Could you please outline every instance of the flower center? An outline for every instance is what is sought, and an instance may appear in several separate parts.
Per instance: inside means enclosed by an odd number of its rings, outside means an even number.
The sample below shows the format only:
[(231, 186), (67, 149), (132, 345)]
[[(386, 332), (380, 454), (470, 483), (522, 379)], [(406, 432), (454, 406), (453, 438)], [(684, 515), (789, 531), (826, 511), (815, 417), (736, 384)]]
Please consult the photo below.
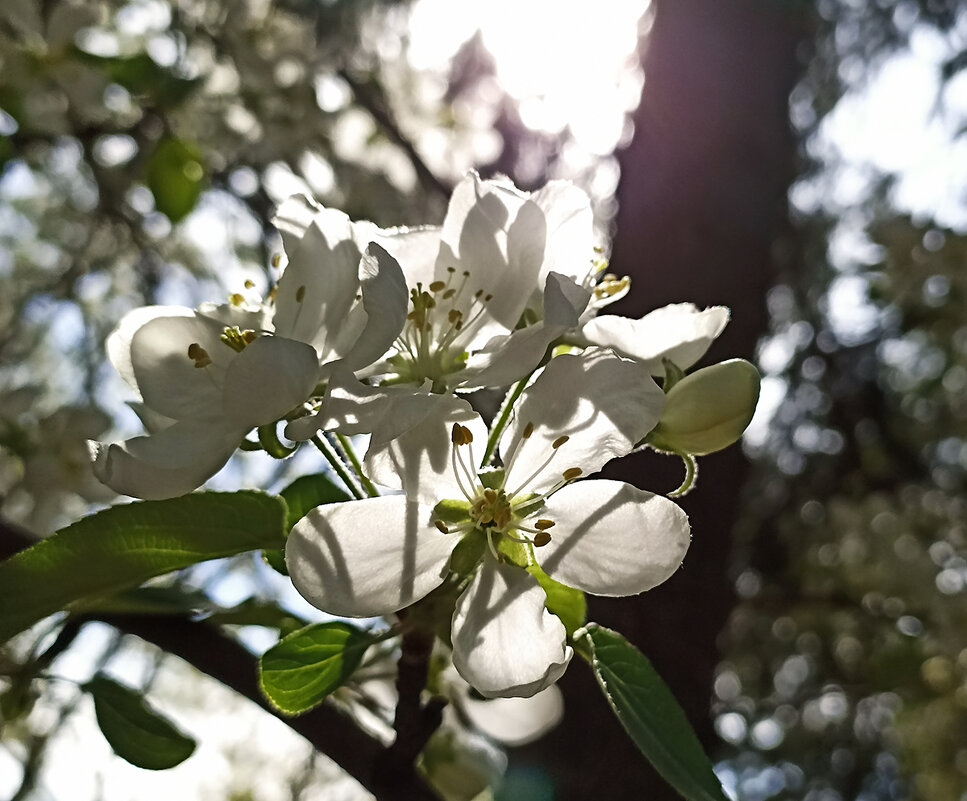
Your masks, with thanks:
[(425, 288), (420, 282), (410, 293), (411, 309), (403, 329), (396, 341), (397, 355), (389, 359), (399, 373), (397, 381), (421, 383), (426, 380), (433, 382), (433, 391), (444, 391), (442, 378), (464, 368), (468, 354), (460, 338), (461, 333), (482, 315), (486, 304), (493, 297), (479, 288), (468, 300), (470, 272), (465, 269), (458, 279), (455, 267), (449, 267), (447, 281), (437, 280)]
[[(505, 469), (477, 474), (472, 450), (473, 434), (467, 427), (454, 423), (451, 430), (451, 463), (454, 475), (466, 502), (443, 500), (435, 508), (434, 524), (442, 533), (454, 533), (476, 529), (487, 534), (487, 543), (496, 558), (500, 558), (497, 552), (501, 539), (505, 538), (517, 543), (542, 547), (551, 541), (548, 530), (554, 527), (555, 521), (545, 518), (532, 519), (543, 509), (546, 498), (581, 475), (583, 471), (575, 466), (564, 470), (559, 481), (544, 493), (525, 493), (526, 486), (539, 473), (549, 466), (561, 445), (568, 441), (568, 436), (558, 437), (551, 445), (550, 452), (539, 469), (517, 488), (512, 490), (506, 488), (506, 480), (515, 456), (534, 432), (533, 423), (526, 424), (514, 453), (508, 458)], [(470, 460), (464, 460), (463, 449), (467, 451)]]

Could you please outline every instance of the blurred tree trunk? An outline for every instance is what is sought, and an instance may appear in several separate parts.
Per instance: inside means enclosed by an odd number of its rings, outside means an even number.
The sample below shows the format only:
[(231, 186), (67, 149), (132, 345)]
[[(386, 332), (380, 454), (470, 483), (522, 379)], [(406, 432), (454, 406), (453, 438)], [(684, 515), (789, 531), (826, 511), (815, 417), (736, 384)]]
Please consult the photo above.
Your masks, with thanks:
[[(795, 168), (795, 144), (788, 121), (787, 98), (799, 74), (798, 56), (807, 36), (805, 4), (776, 0), (657, 0), (656, 20), (644, 58), (646, 81), (631, 144), (620, 156), (622, 175), (611, 271), (632, 276), (634, 291), (613, 310), (635, 317), (669, 302), (692, 301), (701, 307), (719, 304), (731, 306), (733, 319), (705, 362), (736, 356), (752, 359), (756, 342), (767, 328), (765, 294), (778, 273), (779, 241), (788, 236), (786, 193)], [(746, 464), (739, 447), (702, 459), (698, 490), (682, 500), (692, 522), (693, 544), (680, 573), (660, 587), (633, 600), (591, 599), (589, 618), (621, 631), (651, 659), (684, 707), (707, 749), (715, 744), (709, 709), (719, 634), (734, 603), (731, 577), (727, 576), (732, 530), (739, 513)], [(545, 739), (512, 754), (506, 798), (524, 798), (513, 790), (551, 778), (554, 799), (675, 799), (679, 797), (649, 769), (603, 703), (587, 667), (575, 664), (565, 676), (567, 703), (565, 723)], [(647, 489), (666, 493), (678, 485), (684, 473), (680, 462), (647, 452), (626, 460), (607, 472)], [(546, 765), (550, 777), (535, 776)]]

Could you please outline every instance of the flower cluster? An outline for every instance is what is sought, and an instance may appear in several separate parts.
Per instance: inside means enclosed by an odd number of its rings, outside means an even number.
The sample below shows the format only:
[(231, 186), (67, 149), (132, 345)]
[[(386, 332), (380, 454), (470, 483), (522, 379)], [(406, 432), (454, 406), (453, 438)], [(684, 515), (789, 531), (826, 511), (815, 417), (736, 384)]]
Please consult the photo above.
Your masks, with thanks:
[[(555, 583), (592, 594), (618, 596), (640, 593), (668, 579), (680, 565), (690, 542), (687, 517), (673, 501), (622, 482), (589, 477), (609, 462), (648, 444), (684, 456), (716, 450), (735, 441), (750, 419), (759, 386), (745, 362), (729, 362), (684, 376), (726, 326), (728, 309), (673, 304), (636, 319), (598, 312), (628, 292), (630, 280), (609, 274), (594, 244), (590, 203), (585, 193), (562, 181), (528, 195), (505, 180), (484, 181), (472, 173), (456, 186), (442, 227), (384, 230), (296, 196), (282, 205), (275, 220), (289, 261), (267, 301), (253, 295), (250, 287), (221, 306), (140, 309), (126, 316), (108, 342), (110, 359), (139, 396), (135, 406), (149, 434), (119, 444), (92, 444), (95, 474), (114, 490), (143, 498), (169, 498), (195, 489), (222, 467), (251, 429), (284, 425), (287, 439), (320, 441), (318, 431), (370, 435), (361, 473), (386, 493), (315, 508), (293, 528), (286, 546), (286, 565), (297, 590), (314, 605), (330, 614), (354, 617), (390, 615), (432, 597), (449, 597), (447, 637), (459, 675), (486, 697), (532, 696), (557, 681), (573, 655), (565, 625), (548, 607), (547, 587)], [(481, 387), (511, 388), (501, 412), (488, 424), (467, 398)], [(716, 396), (729, 398), (725, 412), (716, 411)]]

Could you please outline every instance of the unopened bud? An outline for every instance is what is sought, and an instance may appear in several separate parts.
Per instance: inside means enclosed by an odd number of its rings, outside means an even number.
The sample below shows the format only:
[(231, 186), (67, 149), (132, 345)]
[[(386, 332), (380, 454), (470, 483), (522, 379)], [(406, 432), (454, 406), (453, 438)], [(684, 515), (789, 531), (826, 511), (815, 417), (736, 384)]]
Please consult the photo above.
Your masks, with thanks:
[(734, 359), (703, 368), (681, 379), (668, 392), (663, 413), (659, 423), (646, 441), (656, 449), (698, 455), (708, 454), (724, 449), (738, 440), (752, 419), (759, 396), (760, 377), (756, 368), (746, 360)]

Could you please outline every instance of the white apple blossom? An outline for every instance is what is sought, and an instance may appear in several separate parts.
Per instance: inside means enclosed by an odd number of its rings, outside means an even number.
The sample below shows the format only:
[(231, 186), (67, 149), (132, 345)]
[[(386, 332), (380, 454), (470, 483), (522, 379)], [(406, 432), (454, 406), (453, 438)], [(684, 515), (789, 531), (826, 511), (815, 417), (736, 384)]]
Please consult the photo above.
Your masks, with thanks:
[(184, 307), (144, 307), (128, 314), (108, 339), (108, 354), (115, 367), (140, 398), (134, 406), (149, 433), (118, 444), (90, 443), (95, 475), (115, 491), (145, 499), (177, 497), (199, 486), (225, 464), (249, 429), (275, 421), (305, 400), (317, 382), (318, 364), (315, 352), (308, 344), (277, 336), (261, 336), (252, 329), (226, 326), (225, 321)]
[[(291, 423), (285, 434), (294, 439), (306, 439), (322, 427), (346, 432), (374, 429), (377, 422), (355, 407), (347, 418), (340, 410), (359, 396), (385, 401), (377, 405), (382, 421), (394, 421), (398, 415), (384, 410), (409, 395), (507, 385), (532, 372), (544, 357), (550, 344), (578, 324), (592, 293), (575, 279), (586, 280), (593, 259), (591, 210), (586, 194), (566, 182), (553, 182), (535, 194), (522, 193), (506, 180), (483, 181), (472, 172), (454, 189), (443, 226), (391, 231), (369, 228), (367, 234), (399, 263), (408, 288), (403, 303), (409, 309), (394, 341), (381, 360), (361, 371), (355, 364), (330, 384), (330, 394), (315, 415)], [(378, 380), (382, 388), (374, 393), (352, 375)], [(393, 385), (407, 386), (408, 391), (387, 391)], [(385, 435), (393, 436), (403, 429), (394, 425)]]
[(298, 195), (283, 203), (275, 220), (282, 234), (289, 261), (267, 304), (250, 293), (233, 293), (225, 305), (204, 304), (197, 310), (178, 307), (148, 307), (130, 312), (108, 339), (108, 353), (113, 364), (139, 397), (134, 406), (150, 435), (111, 445), (90, 443), (96, 477), (116, 491), (144, 499), (175, 497), (198, 487), (225, 464), (249, 429), (279, 420), (306, 402), (334, 363), (359, 368), (381, 357), (396, 337), (406, 315), (405, 284), (396, 262), (377, 244), (364, 245), (373, 225), (352, 223), (344, 213), (320, 207)]
[(675, 503), (622, 482), (600, 479), (575, 482), (577, 477), (595, 472), (611, 459), (627, 454), (657, 424), (665, 396), (642, 366), (602, 349), (589, 347), (583, 354), (556, 356), (523, 394), (503, 437), (503, 467), (495, 473), (479, 469), (477, 460), (487, 436), (486, 426), (464, 400), (448, 395), (428, 396), (423, 417), (400, 436), (369, 450), (365, 461), (373, 480), (406, 493), (318, 507), (293, 528), (286, 547), (287, 566), (296, 588), (314, 605), (332, 614), (364, 617), (388, 614), (414, 603), (445, 582), (455, 547), (462, 542), (482, 546), (483, 556), (457, 601), (452, 621), (453, 662), (460, 674), (485, 697), (531, 696), (557, 681), (573, 655), (561, 619), (547, 610), (545, 591), (522, 563), (534, 560), (552, 579), (597, 595), (631, 595), (650, 589), (668, 578), (679, 566), (689, 543), (687, 518)]

